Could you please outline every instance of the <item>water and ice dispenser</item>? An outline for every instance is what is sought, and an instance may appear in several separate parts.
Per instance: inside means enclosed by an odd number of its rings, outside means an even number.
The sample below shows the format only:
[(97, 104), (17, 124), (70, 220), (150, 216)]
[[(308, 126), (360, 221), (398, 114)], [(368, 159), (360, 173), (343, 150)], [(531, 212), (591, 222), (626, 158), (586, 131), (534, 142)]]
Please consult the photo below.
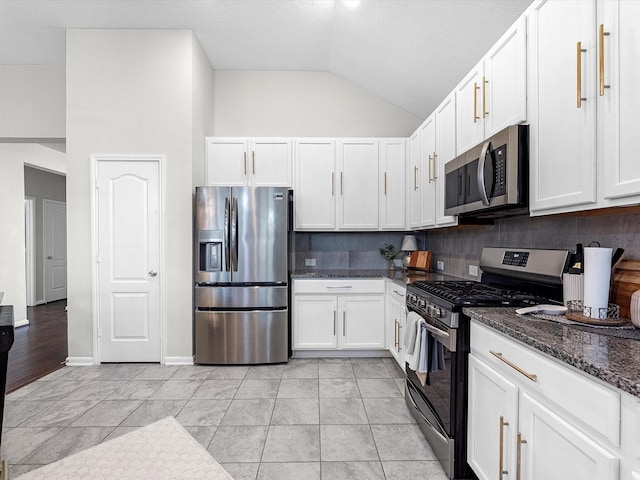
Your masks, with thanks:
[(223, 270), (223, 252), (224, 238), (222, 230), (198, 230), (199, 248), (199, 262), (198, 269), (199, 271), (218, 272)]

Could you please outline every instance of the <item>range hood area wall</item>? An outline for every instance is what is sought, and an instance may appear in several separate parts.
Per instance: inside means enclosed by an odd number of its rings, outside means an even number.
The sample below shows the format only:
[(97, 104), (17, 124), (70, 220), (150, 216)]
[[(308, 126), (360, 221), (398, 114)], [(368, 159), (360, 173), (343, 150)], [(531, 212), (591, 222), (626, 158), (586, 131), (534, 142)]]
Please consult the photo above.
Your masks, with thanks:
[(483, 225), (467, 226), (422, 232), (424, 236), (422, 245), (427, 244), (425, 248), (433, 252), (434, 263), (441, 260), (444, 264), (444, 272), (456, 276), (477, 280), (479, 278), (469, 275), (469, 265), (478, 266), (482, 248), (486, 246), (502, 247), (517, 246), (525, 248), (554, 249), (575, 249), (576, 242), (586, 245), (593, 241), (599, 242), (602, 247), (625, 248), (624, 256), (628, 259), (640, 259), (640, 215), (635, 208), (633, 213), (592, 216), (571, 216), (567, 215), (540, 217), (519, 216), (496, 220), (493, 225)]

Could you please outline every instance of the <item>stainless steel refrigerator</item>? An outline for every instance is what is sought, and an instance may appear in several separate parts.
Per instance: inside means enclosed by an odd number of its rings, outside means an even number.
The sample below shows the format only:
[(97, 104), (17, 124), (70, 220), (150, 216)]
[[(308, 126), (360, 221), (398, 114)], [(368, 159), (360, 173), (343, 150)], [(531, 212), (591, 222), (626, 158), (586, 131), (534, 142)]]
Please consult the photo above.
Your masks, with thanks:
[(195, 364), (250, 364), (287, 362), (288, 355), (288, 189), (261, 187), (196, 187), (195, 245), (195, 326), (194, 330)]

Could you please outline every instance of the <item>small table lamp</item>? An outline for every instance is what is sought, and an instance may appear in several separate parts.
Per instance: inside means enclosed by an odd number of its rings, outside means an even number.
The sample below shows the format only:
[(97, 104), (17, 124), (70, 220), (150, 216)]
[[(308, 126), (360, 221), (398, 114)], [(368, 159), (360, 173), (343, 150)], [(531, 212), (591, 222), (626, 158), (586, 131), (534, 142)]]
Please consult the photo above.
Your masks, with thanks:
[(415, 235), (405, 235), (403, 239), (402, 244), (400, 250), (408, 253), (403, 259), (403, 267), (405, 268), (409, 266), (411, 257), (411, 252), (418, 250), (417, 241)]

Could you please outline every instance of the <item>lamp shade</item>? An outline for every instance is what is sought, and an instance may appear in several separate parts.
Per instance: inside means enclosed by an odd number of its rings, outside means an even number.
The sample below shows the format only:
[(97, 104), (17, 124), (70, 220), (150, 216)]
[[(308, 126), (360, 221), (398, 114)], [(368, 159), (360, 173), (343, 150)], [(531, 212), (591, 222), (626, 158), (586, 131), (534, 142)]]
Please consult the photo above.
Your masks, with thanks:
[(418, 250), (417, 241), (415, 235), (405, 235), (403, 239), (402, 244), (400, 250), (409, 252), (410, 251), (414, 251)]

